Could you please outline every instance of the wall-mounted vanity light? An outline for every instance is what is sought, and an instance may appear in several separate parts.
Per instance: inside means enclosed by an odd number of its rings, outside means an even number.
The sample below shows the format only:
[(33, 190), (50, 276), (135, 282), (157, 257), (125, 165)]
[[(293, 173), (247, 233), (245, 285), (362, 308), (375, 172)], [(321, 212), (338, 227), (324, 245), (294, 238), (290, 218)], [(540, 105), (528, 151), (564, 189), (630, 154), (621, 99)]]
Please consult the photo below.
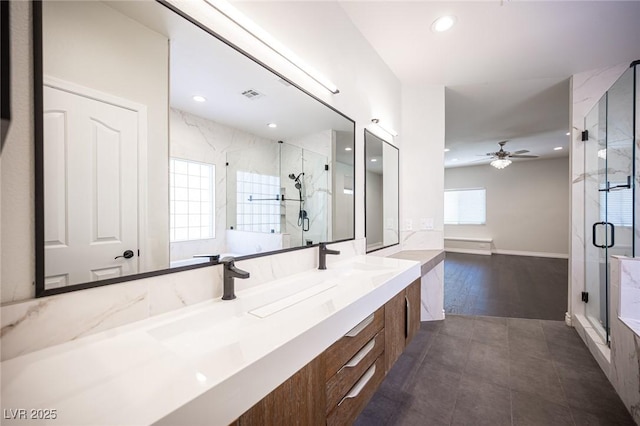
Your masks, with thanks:
[(247, 32), (257, 40), (276, 53), (333, 94), (339, 93), (337, 86), (330, 81), (316, 70), (307, 64), (281, 43), (225, 0), (206, 0), (210, 5), (227, 18)]
[(394, 137), (398, 137), (398, 133), (394, 130), (381, 124), (380, 125), (380, 120), (376, 118), (372, 118), (374, 119), (371, 119), (371, 122), (375, 124), (382, 130)]

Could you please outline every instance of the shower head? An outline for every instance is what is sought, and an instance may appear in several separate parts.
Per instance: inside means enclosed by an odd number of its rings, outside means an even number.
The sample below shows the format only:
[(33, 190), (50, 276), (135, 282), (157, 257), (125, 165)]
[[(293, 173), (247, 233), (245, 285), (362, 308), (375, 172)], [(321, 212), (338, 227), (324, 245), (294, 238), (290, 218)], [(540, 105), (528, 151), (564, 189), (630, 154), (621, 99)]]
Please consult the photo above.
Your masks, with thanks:
[(289, 174), (288, 177), (293, 180), (297, 182), (300, 182), (300, 176), (304, 175), (304, 173), (302, 172), (296, 176), (294, 173)]
[(295, 186), (296, 189), (300, 190), (301, 188), (301, 183), (298, 181), (296, 181)]

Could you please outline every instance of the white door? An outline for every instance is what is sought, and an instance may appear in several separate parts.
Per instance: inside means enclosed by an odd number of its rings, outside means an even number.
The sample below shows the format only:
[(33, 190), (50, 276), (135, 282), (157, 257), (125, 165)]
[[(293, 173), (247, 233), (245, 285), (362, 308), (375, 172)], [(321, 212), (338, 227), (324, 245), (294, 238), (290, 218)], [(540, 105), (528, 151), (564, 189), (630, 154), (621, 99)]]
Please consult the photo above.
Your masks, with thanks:
[[(44, 184), (45, 206), (45, 288), (49, 289), (74, 284), (117, 277), (137, 273), (138, 267), (138, 123), (135, 111), (79, 94), (44, 86)], [(133, 250), (134, 256), (130, 258), (121, 257), (126, 250)]]

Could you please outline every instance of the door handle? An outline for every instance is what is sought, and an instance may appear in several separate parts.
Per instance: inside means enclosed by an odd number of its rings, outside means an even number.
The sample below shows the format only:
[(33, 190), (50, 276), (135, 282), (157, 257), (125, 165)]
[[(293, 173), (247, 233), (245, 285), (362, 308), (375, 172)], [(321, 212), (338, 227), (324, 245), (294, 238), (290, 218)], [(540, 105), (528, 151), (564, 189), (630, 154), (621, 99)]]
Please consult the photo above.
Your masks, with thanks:
[(605, 224), (611, 227), (611, 243), (610, 245), (606, 245), (606, 248), (610, 248), (614, 246), (615, 244), (615, 227), (613, 223), (607, 222), (602, 222)]
[(125, 250), (122, 255), (118, 256), (117, 255), (114, 259), (122, 258), (129, 259), (133, 257), (134, 257), (134, 252), (131, 250)]
[(606, 224), (606, 222), (597, 222), (593, 224), (592, 229), (592, 244), (596, 247), (601, 248), (605, 248), (605, 245), (600, 245), (596, 243), (596, 234), (597, 226)]
[[(593, 224), (592, 229), (592, 244), (599, 248), (612, 248), (615, 244), (615, 227), (613, 223), (607, 222), (601, 221), (603, 222), (597, 222)], [(609, 244), (606, 243), (602, 245), (596, 244), (596, 229), (598, 225), (610, 226), (611, 230), (611, 243)]]

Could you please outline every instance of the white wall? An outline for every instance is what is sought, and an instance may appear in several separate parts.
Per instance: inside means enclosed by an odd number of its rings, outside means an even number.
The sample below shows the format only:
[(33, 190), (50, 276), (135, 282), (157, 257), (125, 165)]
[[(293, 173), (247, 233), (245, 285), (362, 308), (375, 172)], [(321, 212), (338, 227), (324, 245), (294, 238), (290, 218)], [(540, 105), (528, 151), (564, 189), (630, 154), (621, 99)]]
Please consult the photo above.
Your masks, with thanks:
[(33, 77), (31, 47), (30, 2), (11, 2), (9, 6), (11, 18), (11, 106), (12, 118), (1, 155), (1, 184), (2, 234), (0, 255), (2, 259), (0, 298), (2, 304), (33, 297), (35, 293), (33, 285), (35, 266), (34, 246), (35, 222), (34, 210), (33, 161), (34, 154), (33, 143), (33, 98), (32, 81)]
[[(445, 118), (444, 113), (445, 105), (444, 86), (435, 86), (415, 84), (408, 84), (402, 86), (402, 145), (400, 153), (401, 220), (400, 224), (402, 248), (407, 250), (426, 249), (442, 249), (444, 244), (443, 218), (444, 192), (444, 162)], [(423, 219), (429, 225), (431, 220), (433, 224), (433, 229), (422, 229)], [(408, 229), (409, 222), (412, 229)]]
[(487, 165), (452, 168), (445, 169), (445, 189), (486, 188), (486, 225), (444, 225), (445, 237), (493, 238), (493, 251), (498, 253), (542, 255), (556, 257), (568, 257), (569, 193), (569, 157), (555, 159), (515, 162), (506, 168), (499, 170)]

